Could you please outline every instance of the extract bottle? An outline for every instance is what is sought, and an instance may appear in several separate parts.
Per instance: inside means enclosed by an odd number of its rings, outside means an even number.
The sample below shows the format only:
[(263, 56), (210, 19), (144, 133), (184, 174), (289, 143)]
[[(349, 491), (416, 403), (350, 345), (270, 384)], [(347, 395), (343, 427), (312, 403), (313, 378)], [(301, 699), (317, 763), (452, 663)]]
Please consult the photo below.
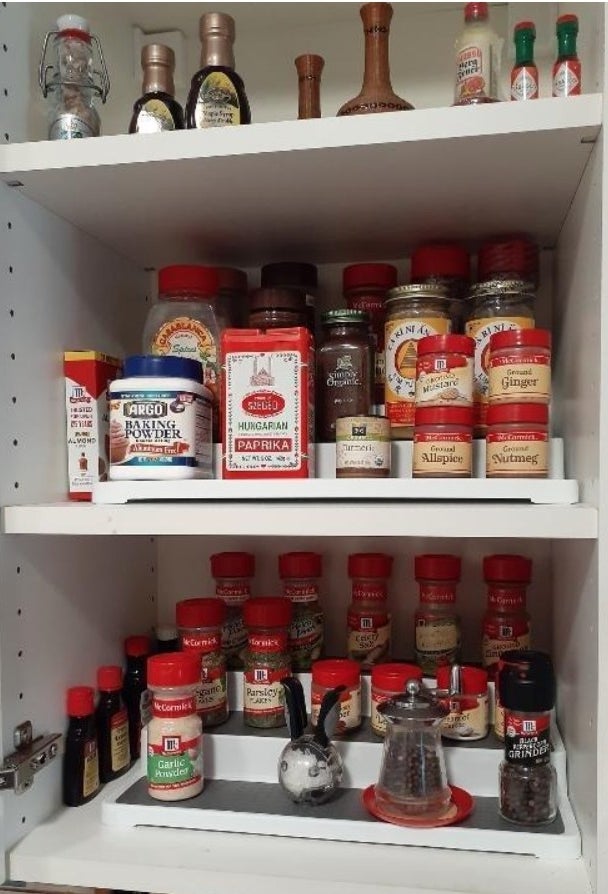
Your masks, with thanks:
[(552, 79), (552, 97), (563, 97), (581, 94), (581, 64), (577, 54), (576, 44), (578, 32), (578, 17), (569, 13), (558, 17), (556, 29), (558, 49), (557, 58), (553, 66)]
[(97, 670), (97, 686), (99, 694), (95, 717), (98, 731), (99, 763), (99, 775), (102, 783), (107, 783), (121, 776), (130, 766), (129, 728), (128, 717), (121, 695), (123, 680), (122, 668), (118, 666), (103, 666)]
[(212, 12), (203, 14), (200, 20), (201, 58), (201, 69), (193, 76), (186, 106), (186, 126), (190, 129), (197, 129), (245, 124), (249, 124), (251, 120), (250, 108), (242, 78), (234, 71), (235, 63), (233, 46), (235, 38), (235, 23), (231, 16), (221, 13)]
[(148, 657), (152, 652), (152, 645), (148, 636), (130, 636), (125, 640), (126, 670), (123, 685), (123, 698), (128, 713), (129, 729), (130, 755), (132, 761), (138, 760), (140, 753), (140, 741), (142, 725), (141, 718), (141, 697), (147, 689), (146, 662)]
[(538, 70), (534, 60), (534, 45), (536, 34), (534, 23), (528, 21), (522, 21), (514, 26), (514, 38), (516, 58), (511, 74), (511, 100), (518, 101), (537, 99), (539, 95), (539, 83)]
[(69, 721), (65, 744), (65, 751), (63, 765), (63, 803), (67, 806), (79, 806), (88, 802), (96, 795), (100, 788), (97, 737), (94, 709), (94, 693), (92, 687), (79, 686), (67, 689), (67, 712)]
[(175, 90), (173, 77), (175, 68), (175, 57), (172, 48), (160, 44), (150, 44), (143, 47), (141, 53), (141, 65), (144, 73), (142, 95), (135, 103), (128, 133), (152, 133), (184, 129), (183, 107), (174, 99)]

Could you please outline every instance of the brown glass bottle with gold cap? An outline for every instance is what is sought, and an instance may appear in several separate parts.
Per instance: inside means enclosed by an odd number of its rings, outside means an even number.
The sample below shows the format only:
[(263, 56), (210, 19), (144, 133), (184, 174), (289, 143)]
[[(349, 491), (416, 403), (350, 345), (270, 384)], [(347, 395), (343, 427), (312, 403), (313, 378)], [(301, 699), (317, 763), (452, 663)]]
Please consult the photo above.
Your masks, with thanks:
[(143, 47), (141, 53), (141, 63), (144, 74), (143, 83), (143, 96), (135, 103), (128, 133), (152, 133), (184, 129), (183, 107), (173, 98), (175, 91), (173, 77), (175, 65), (175, 57), (172, 48), (159, 44), (150, 44)]
[(206, 13), (200, 18), (201, 60), (201, 69), (193, 76), (186, 106), (186, 126), (190, 129), (197, 129), (245, 124), (249, 124), (251, 120), (250, 109), (243, 81), (234, 69), (235, 65), (233, 45), (235, 38), (235, 24), (231, 16), (223, 13)]

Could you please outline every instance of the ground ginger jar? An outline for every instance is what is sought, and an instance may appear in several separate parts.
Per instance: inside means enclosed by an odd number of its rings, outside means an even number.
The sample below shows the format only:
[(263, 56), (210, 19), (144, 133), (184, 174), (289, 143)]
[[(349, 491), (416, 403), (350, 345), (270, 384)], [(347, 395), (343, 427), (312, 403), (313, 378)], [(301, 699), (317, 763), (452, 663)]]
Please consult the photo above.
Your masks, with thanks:
[(492, 335), (490, 340), (488, 369), (489, 391), (489, 402), (493, 405), (500, 403), (549, 403), (551, 395), (551, 332), (541, 329), (527, 329), (506, 331)]
[(549, 448), (548, 424), (549, 414), (547, 404), (518, 403), (493, 405), (488, 408), (487, 422), (488, 426), (486, 438), (486, 477), (491, 478), (513, 477), (522, 478), (546, 478), (548, 474)]
[(245, 670), (243, 678), (244, 694), (244, 721), (247, 726), (261, 728), (272, 728), (285, 726), (284, 690), (280, 680), (291, 675), (291, 661), (288, 646), (288, 630), (292, 616), (292, 605), (290, 600), (280, 597), (261, 597), (250, 599), (244, 606), (244, 619), (248, 634), (248, 646), (245, 656)]
[(147, 759), (148, 794), (153, 798), (164, 801), (175, 801), (184, 800), (198, 795), (203, 790), (202, 723), (196, 712), (195, 690), (200, 678), (200, 664), (195, 654), (179, 652), (152, 656), (147, 662), (147, 677), (152, 696), (152, 718), (147, 727), (148, 754)]
[(433, 407), (417, 408), (415, 418), (412, 477), (417, 478), (471, 478), (472, 464), (472, 409), (464, 407)]

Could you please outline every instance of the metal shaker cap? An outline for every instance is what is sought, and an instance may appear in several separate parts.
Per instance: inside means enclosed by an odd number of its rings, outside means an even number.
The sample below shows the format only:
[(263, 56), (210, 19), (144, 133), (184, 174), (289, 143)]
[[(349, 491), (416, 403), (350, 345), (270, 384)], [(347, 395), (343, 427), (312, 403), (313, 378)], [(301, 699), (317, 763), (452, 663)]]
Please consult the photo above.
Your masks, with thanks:
[(211, 34), (223, 35), (233, 41), (235, 37), (235, 23), (233, 18), (226, 13), (210, 12), (202, 15), (200, 19), (199, 29), (200, 39), (202, 40)]
[(173, 71), (175, 67), (175, 56), (173, 50), (165, 45), (153, 43), (143, 46), (141, 52), (141, 63), (142, 67), (152, 64), (168, 66)]

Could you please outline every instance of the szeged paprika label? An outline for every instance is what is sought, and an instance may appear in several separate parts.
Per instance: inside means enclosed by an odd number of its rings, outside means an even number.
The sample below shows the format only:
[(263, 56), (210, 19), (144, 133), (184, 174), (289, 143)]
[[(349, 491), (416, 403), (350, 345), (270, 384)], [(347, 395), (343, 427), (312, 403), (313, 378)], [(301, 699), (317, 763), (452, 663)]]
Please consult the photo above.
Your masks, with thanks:
[(516, 355), (505, 354), (491, 355), (488, 368), (489, 396), (494, 403), (508, 402), (515, 403), (526, 402), (547, 403), (551, 394), (551, 371), (549, 353), (531, 353), (522, 358), (521, 352)]
[(488, 432), (486, 439), (486, 477), (545, 477), (548, 473), (548, 432), (519, 430), (504, 432)]
[(459, 406), (470, 407), (472, 403), (473, 379), (474, 362), (472, 357), (467, 357), (462, 354), (444, 354), (440, 357), (425, 356), (418, 358), (416, 370), (415, 403), (417, 407), (436, 406)]
[(413, 476), (428, 477), (434, 476), (441, 477), (455, 476), (460, 477), (470, 477), (472, 466), (472, 434), (463, 432), (443, 433), (427, 433), (416, 430), (414, 434), (413, 455)]
[(550, 741), (550, 718), (549, 714), (536, 715), (530, 714), (526, 716), (512, 714), (506, 709), (505, 714), (505, 758), (508, 763), (526, 766), (536, 766), (550, 763), (551, 746)]
[(450, 333), (450, 321), (445, 317), (429, 317), (406, 320), (388, 320), (385, 325), (385, 395), (386, 413), (392, 426), (414, 426), (417, 353), (417, 342), (425, 336)]

